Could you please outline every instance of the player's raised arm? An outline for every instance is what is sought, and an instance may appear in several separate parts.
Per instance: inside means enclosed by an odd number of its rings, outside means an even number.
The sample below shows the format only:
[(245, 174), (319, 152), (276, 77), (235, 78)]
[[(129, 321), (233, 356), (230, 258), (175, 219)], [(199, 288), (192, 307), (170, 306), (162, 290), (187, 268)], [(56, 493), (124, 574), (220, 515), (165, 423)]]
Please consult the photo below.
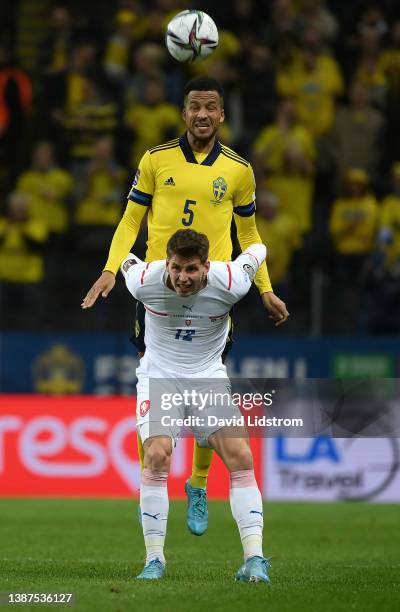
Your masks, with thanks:
[(105, 298), (113, 288), (115, 284), (115, 277), (122, 261), (129, 251), (136, 240), (140, 229), (142, 219), (152, 202), (152, 195), (154, 191), (154, 181), (153, 170), (150, 159), (150, 155), (147, 151), (141, 161), (128, 197), (128, 203), (122, 219), (117, 227), (112, 240), (107, 261), (102, 274), (93, 285), (83, 300), (81, 305), (83, 309), (92, 307), (100, 295)]

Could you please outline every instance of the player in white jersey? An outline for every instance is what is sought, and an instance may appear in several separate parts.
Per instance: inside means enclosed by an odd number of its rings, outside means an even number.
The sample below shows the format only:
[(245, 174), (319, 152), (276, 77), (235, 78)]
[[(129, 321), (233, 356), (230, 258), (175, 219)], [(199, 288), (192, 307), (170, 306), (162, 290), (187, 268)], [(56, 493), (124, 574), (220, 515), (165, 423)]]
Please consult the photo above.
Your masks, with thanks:
[[(130, 253), (121, 266), (129, 292), (145, 305), (146, 313), (145, 340), (146, 352), (137, 371), (137, 421), (144, 447), (144, 468), (141, 479), (140, 504), (143, 530), (146, 549), (146, 564), (138, 579), (158, 579), (164, 577), (165, 567), (164, 544), (169, 506), (167, 488), (167, 480), (173, 446), (180, 429), (179, 419), (166, 419), (162, 414), (162, 394), (154, 401), (153, 387), (160, 383), (163, 390), (169, 389), (169, 399), (189, 389), (188, 381), (198, 381), (200, 386), (214, 380), (218, 389), (230, 390), (229, 380), (221, 358), (229, 328), (228, 314), (231, 307), (248, 292), (255, 274), (266, 255), (265, 245), (253, 244), (233, 262), (208, 262), (209, 245), (207, 237), (192, 230), (178, 230), (167, 243), (167, 260), (145, 263)], [(262, 551), (262, 531), (263, 527), (262, 498), (255, 479), (253, 461), (246, 430), (242, 427), (233, 430), (218, 423), (209, 423), (208, 415), (216, 412), (217, 407), (211, 403), (201, 413), (200, 421), (189, 423), (199, 444), (211, 446), (221, 457), (230, 473), (230, 500), (233, 517), (237, 522), (244, 552), (244, 563), (236, 574), (236, 580), (269, 582), (268, 571), (269, 564)], [(178, 402), (173, 414), (183, 418), (197, 409), (195, 405), (188, 406)], [(240, 416), (238, 409), (230, 403), (224, 409), (224, 415)]]

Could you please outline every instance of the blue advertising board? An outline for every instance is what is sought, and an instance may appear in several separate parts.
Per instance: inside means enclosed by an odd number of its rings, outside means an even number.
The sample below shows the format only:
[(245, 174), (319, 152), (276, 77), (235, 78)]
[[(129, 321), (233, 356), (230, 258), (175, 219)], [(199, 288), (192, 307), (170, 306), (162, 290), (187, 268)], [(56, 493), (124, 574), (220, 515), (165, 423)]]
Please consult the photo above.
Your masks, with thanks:
[[(0, 393), (30, 393), (34, 392), (64, 394), (83, 393), (105, 395), (134, 393), (135, 387), (135, 371), (138, 361), (135, 347), (130, 343), (126, 334), (29, 334), (5, 333), (0, 335)], [(400, 372), (400, 344), (399, 340), (367, 338), (281, 338), (262, 336), (237, 336), (227, 362), (229, 374), (234, 377), (259, 378), (382, 378), (398, 377)]]

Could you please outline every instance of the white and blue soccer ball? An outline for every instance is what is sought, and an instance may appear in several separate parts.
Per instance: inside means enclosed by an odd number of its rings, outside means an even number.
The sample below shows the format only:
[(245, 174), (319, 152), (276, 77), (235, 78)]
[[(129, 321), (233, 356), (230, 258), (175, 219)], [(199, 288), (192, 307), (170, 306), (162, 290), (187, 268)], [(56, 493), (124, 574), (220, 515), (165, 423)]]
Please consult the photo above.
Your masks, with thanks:
[(209, 15), (201, 11), (195, 10), (186, 10), (177, 14), (168, 24), (165, 37), (168, 50), (173, 57), (180, 62), (196, 62), (204, 59), (211, 55), (218, 45), (218, 30), (214, 21)]

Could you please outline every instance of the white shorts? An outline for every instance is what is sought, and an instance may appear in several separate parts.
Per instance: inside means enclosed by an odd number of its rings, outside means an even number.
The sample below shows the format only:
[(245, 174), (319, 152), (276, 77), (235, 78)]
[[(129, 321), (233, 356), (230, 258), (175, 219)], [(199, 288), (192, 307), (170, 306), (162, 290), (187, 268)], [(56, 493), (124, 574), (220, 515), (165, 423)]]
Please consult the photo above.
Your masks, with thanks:
[[(209, 446), (208, 439), (211, 435), (225, 426), (224, 419), (234, 417), (239, 418), (241, 414), (238, 408), (231, 403), (231, 387), (226, 368), (221, 361), (215, 363), (207, 369), (193, 375), (184, 377), (164, 371), (154, 363), (149, 363), (145, 354), (136, 370), (137, 380), (137, 429), (143, 444), (147, 438), (158, 436), (170, 436), (175, 444), (181, 432), (183, 426), (191, 430), (199, 445), (205, 447)], [(215, 401), (215, 393), (219, 399), (219, 403)], [(185, 418), (185, 423), (180, 422)]]

